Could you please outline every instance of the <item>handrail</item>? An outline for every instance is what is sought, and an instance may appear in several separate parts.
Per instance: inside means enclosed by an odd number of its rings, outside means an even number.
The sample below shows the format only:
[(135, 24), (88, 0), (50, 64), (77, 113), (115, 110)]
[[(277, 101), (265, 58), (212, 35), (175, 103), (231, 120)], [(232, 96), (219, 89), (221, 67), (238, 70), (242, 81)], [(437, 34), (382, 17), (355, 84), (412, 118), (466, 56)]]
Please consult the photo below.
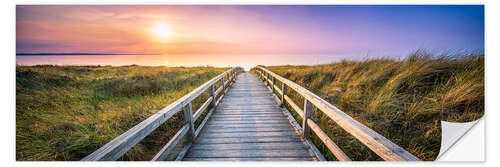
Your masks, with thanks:
[[(82, 161), (111, 160), (116, 160), (125, 154), (129, 150), (175, 114), (182, 110), (184, 111), (185, 124), (176, 134), (160, 151), (152, 160), (164, 160), (168, 154), (179, 142), (182, 138), (188, 135), (188, 141), (192, 142), (196, 136), (195, 135), (194, 122), (200, 117), (201, 113), (198, 114), (207, 108), (209, 103), (212, 107), (211, 112), (215, 109), (223, 95), (216, 101), (216, 98), (219, 92), (229, 86), (234, 82), (235, 76), (243, 69), (240, 67), (235, 67), (213, 78), (202, 85), (176, 101), (172, 103), (117, 137), (112, 140), (94, 152), (83, 158)], [(209, 88), (211, 88), (211, 97), (203, 104), (194, 116), (192, 112), (192, 101)], [(215, 84), (219, 81), (221, 81), (221, 87), (215, 90)], [(203, 128), (201, 124), (198, 128), (199, 129)], [(210, 117), (208, 113), (206, 117)]]
[[(350, 116), (308, 90), (297, 84), (261, 66), (256, 66), (256, 70), (270, 87), (278, 93), (282, 104), (288, 103), (303, 119), (302, 126), (304, 137), (308, 138), (311, 128), (315, 134), (316, 133), (331, 152), (340, 160), (350, 160), (345, 154), (316, 124), (310, 117), (312, 104), (313, 105), (334, 121), (341, 127), (373, 151), (384, 160), (389, 161), (419, 161), (419, 159), (407, 151), (361, 123), (355, 120)], [(289, 87), (299, 94), (304, 97), (304, 107), (302, 110), (286, 95), (287, 91)], [(280, 81), (282, 84), (282, 90), (275, 84), (276, 80)]]

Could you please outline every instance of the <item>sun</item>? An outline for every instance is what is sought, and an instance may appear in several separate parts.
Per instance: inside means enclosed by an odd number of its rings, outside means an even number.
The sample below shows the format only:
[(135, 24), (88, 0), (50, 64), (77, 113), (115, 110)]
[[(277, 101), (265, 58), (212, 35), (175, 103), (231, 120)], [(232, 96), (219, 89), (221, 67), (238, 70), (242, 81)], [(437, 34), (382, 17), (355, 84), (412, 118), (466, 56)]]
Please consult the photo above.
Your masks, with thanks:
[(169, 26), (170, 25), (168, 25), (164, 23), (157, 23), (153, 29), (152, 28), (152, 32), (153, 32), (158, 36), (163, 38), (168, 37), (171, 35), (171, 30)]

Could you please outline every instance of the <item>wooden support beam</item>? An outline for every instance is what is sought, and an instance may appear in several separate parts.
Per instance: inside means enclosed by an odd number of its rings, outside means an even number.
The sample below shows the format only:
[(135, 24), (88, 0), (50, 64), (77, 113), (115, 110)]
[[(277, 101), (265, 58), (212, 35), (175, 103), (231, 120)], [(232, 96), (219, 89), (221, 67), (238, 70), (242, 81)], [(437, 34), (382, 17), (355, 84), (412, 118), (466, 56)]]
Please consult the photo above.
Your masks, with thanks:
[(184, 125), (172, 138), (153, 158), (151, 161), (161, 161), (166, 159), (169, 154), (181, 140), (187, 133), (189, 129), (189, 127), (188, 125)]
[(202, 114), (205, 110), (206, 108), (207, 110), (208, 106), (212, 104), (214, 100), (215, 99), (211, 97), (207, 99), (202, 105), (194, 114), (193, 118), (193, 122), (196, 122), (198, 119)]
[(302, 125), (303, 131), (303, 135), (305, 138), (309, 138), (310, 132), (310, 128), (307, 123), (308, 119), (309, 120), (312, 110), (312, 103), (306, 99), (304, 101), (304, 110), (303, 108), (304, 114), (303, 114), (304, 116)]
[(287, 94), (287, 87), (285, 83), (282, 83), (282, 88), (281, 93), (282, 91), (281, 98), (281, 102), (280, 106), (284, 106), (286, 104), (285, 101), (285, 97)]
[(211, 88), (211, 95), (212, 99), (211, 106), (213, 109), (216, 105), (216, 97), (217, 95), (215, 89), (215, 85), (212, 85)]
[(335, 143), (329, 138), (327, 134), (323, 132), (320, 128), (313, 120), (309, 119), (308, 118), (308, 122), (307, 122), (309, 126), (315, 133), (320, 139), (334, 155), (339, 161), (351, 161), (351, 160)]
[(224, 82), (225, 78), (223, 77), (222, 76), (221, 82), (222, 94), (226, 93), (225, 92), (225, 80)]
[(274, 94), (275, 87), (274, 89), (275, 83), (275, 79), (273, 76), (271, 79), (272, 84), (271, 88), (272, 88)]
[(192, 110), (192, 104), (191, 102), (184, 106), (183, 110), (184, 114), (185, 124), (189, 126), (189, 130), (187, 136), (188, 134), (187, 138), (188, 142), (193, 142), (194, 140), (194, 124)]

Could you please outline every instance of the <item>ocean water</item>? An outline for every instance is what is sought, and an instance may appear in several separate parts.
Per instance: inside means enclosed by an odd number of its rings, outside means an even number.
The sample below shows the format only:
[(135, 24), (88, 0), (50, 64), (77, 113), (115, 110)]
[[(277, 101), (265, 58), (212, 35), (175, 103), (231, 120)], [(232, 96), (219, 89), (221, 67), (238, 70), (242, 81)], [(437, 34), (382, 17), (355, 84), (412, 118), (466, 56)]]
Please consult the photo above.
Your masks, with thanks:
[(154, 66), (161, 66), (166, 65), (166, 60), (168, 64), (168, 57), (161, 55), (28, 55), (23, 55), (21, 56), (16, 56), (16, 64), (21, 65), (78, 65), (106, 65), (119, 66), (135, 64), (139, 65)]
[(16, 56), (16, 64), (21, 65), (94, 65), (103, 65), (120, 66), (136, 64), (136, 65), (153, 66), (171, 66), (169, 67), (183, 66), (187, 67), (194, 66), (232, 67), (237, 66), (243, 67), (247, 70), (258, 65), (307, 65), (331, 63), (339, 60), (337, 56), (313, 55), (169, 55), (163, 54), (165, 55), (22, 55)]

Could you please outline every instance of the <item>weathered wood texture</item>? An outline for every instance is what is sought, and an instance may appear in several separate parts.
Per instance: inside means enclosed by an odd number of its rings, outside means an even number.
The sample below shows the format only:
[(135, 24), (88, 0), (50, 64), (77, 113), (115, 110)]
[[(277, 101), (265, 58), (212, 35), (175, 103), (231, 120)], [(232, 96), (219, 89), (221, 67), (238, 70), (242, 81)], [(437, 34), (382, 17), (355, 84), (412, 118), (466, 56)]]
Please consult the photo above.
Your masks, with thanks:
[[(341, 127), (386, 161), (418, 161), (419, 159), (404, 149), (400, 147), (383, 136), (372, 130), (337, 108), (323, 99), (312, 93), (308, 90), (297, 84), (287, 79), (276, 74), (261, 66), (257, 66), (256, 69), (262, 78), (264, 78), (266, 83), (278, 92), (279, 96), (297, 112), (299, 113), (303, 120), (302, 128), (304, 131), (304, 137), (307, 137), (310, 132), (311, 127), (317, 136), (318, 135), (323, 142), (334, 154), (339, 160), (350, 160), (345, 154), (310, 118), (309, 111), (312, 106), (314, 106), (334, 121)], [(304, 108), (302, 109), (296, 104), (283, 92), (279, 91), (279, 88), (274, 84), (277, 80), (287, 87), (286, 88), (294, 91), (304, 98)]]
[(271, 160), (275, 161), (282, 160), (290, 161), (317, 160), (310, 148), (300, 137), (280, 108), (278, 104), (273, 100), (272, 93), (258, 78), (255, 74), (246, 72), (238, 75), (235, 82), (225, 95), (189, 150), (183, 160), (193, 161), (210, 160), (221, 161), (225, 160), (234, 161), (244, 160), (251, 161), (258, 161)]

